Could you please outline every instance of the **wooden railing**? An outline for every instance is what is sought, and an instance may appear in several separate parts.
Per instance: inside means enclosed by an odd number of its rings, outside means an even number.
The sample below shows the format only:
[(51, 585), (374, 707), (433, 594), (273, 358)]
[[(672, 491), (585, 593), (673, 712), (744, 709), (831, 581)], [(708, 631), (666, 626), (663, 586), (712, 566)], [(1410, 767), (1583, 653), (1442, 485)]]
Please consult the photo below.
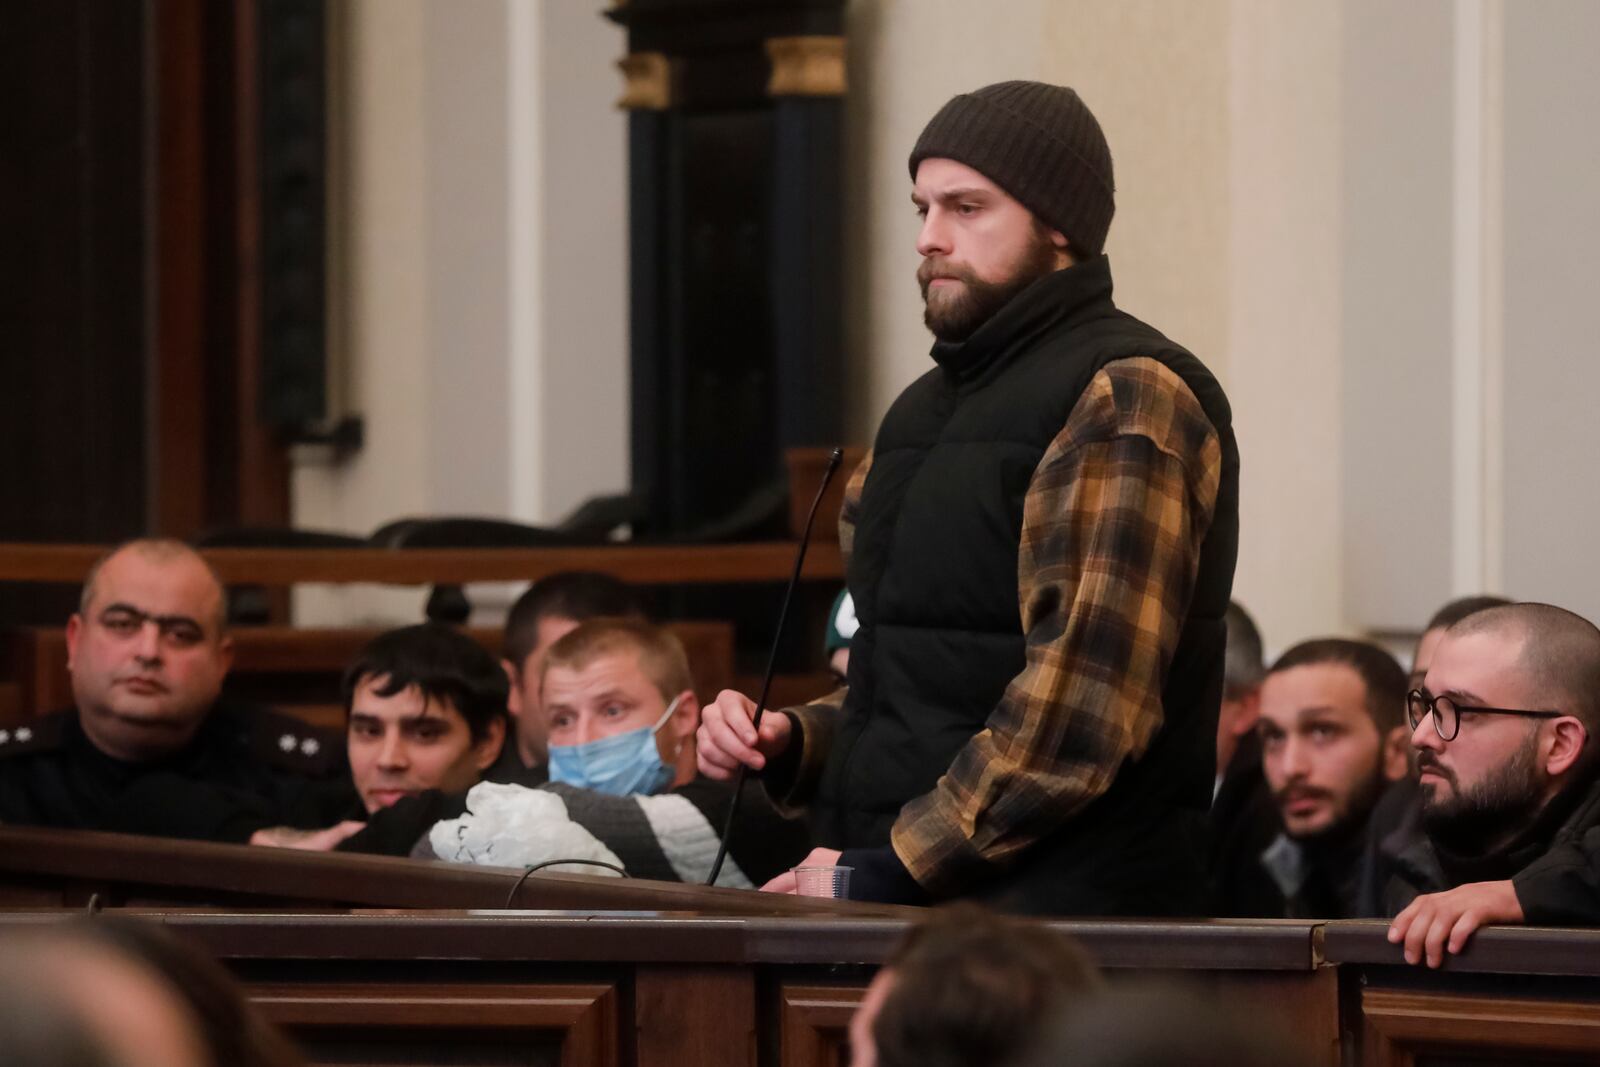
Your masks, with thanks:
[[(786, 582), (792, 570), (797, 544), (787, 541), (713, 545), (629, 545), (520, 549), (279, 549), (211, 548), (200, 550), (226, 583), (281, 587), (304, 583), (372, 583), (421, 585), (500, 581), (529, 581), (554, 573), (573, 570), (600, 571), (640, 585), (768, 582)], [(109, 546), (0, 543), (0, 582), (80, 583), (92, 564)], [(843, 565), (839, 547), (832, 538), (820, 538), (808, 550), (803, 579), (842, 581)]]
[[(328, 855), (0, 827), (0, 933), (77, 914), (92, 893), (104, 904), (144, 904), (139, 913), (197, 942), (230, 965), (262, 1008), (305, 1044), (314, 1063), (452, 1062), (816, 1067), (845, 1063), (845, 1028), (872, 974), (920, 912), (669, 884), (538, 873), (528, 879), (511, 911), (502, 908), (519, 872), (371, 857)], [(1197, 989), (1297, 1037), (1306, 1063), (1320, 1067), (1470, 1062), (1481, 1065), (1600, 1062), (1600, 931), (1490, 927), (1439, 972), (1406, 965), (1379, 921), (1054, 921), (1120, 984), (1144, 976)]]

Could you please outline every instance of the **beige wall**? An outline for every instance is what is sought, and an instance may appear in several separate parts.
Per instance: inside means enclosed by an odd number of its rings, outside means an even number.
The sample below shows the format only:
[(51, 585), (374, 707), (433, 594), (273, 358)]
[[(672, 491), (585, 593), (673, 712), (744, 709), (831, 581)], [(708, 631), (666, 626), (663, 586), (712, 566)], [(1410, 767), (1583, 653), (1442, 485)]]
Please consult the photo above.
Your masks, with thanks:
[[(1597, 31), (1592, 6), (1565, 0), (1550, 24), (1495, 0), (1345, 0), (851, 0), (844, 164), (850, 437), (864, 443), (896, 393), (929, 366), (914, 277), (916, 224), (904, 160), (921, 126), (950, 95), (996, 80), (1033, 77), (1075, 85), (1103, 122), (1115, 157), (1119, 209), (1108, 243), (1121, 303), (1206, 358), (1230, 391), (1243, 460), (1241, 557), (1235, 589), (1276, 649), (1317, 633), (1417, 626), (1442, 597), (1503, 576), (1532, 590), (1556, 589), (1599, 502), (1556, 467), (1538, 465), (1547, 440), (1576, 455), (1593, 432), (1572, 412), (1592, 390), (1548, 396), (1543, 377), (1588, 381), (1582, 352), (1524, 360), (1544, 373), (1498, 381), (1497, 347), (1504, 333), (1506, 375), (1518, 374), (1518, 346), (1588, 333), (1582, 299), (1562, 303), (1568, 318), (1548, 319), (1540, 270), (1556, 262), (1580, 293), (1594, 242), (1561, 237), (1594, 228), (1582, 184), (1598, 140), (1544, 124), (1560, 103), (1573, 130), (1600, 82), (1568, 57)], [(295, 477), (298, 522), (361, 531), (400, 514), (444, 509), (554, 520), (586, 496), (626, 484), (625, 119), (612, 108), (622, 33), (599, 17), (600, 0), (484, 0), (451, 6), (414, 0), (340, 0), (335, 51), (334, 348), (344, 358), (350, 406), (367, 420), (368, 446), (340, 465), (307, 459)], [(416, 597), (302, 596), (306, 620), (415, 614)], [(1499, 229), (1514, 222), (1503, 252), (1519, 266), (1509, 281), (1497, 274)], [(1444, 524), (1396, 524), (1412, 504)], [(1562, 498), (1560, 527), (1540, 522), (1547, 498)], [(1412, 426), (1405, 413), (1432, 410), (1436, 425)]]
[(914, 282), (916, 220), (908, 204), (907, 154), (923, 124), (950, 95), (999, 79), (1035, 78), (1073, 85), (1096, 113), (1113, 149), (1118, 207), (1107, 244), (1120, 304), (1191, 348), (1219, 374), (1232, 397), (1243, 457), (1242, 546), (1236, 589), (1275, 647), (1347, 625), (1341, 599), (1339, 421), (1340, 22), (1337, 5), (1305, 0), (1122, 0), (995, 0), (974, 20), (967, 0), (855, 0), (851, 14), (849, 322), (857, 401), (849, 425), (863, 442), (901, 387), (930, 367)]
[(1342, 594), (1341, 395), (1340, 230), (1342, 194), (1340, 140), (1341, 7), (1316, 0), (1234, 0), (1229, 38), (1228, 240), (1226, 293), (1229, 357), (1222, 370), (1233, 405), (1241, 456), (1241, 542), (1234, 597), (1254, 614), (1269, 649), (1281, 650), (1301, 639), (1348, 629)]
[[(626, 489), (626, 314), (625, 118), (613, 107), (621, 32), (587, 3), (501, 0), (448, 4), (411, 0), (340, 0), (330, 5), (332, 166), (330, 170), (332, 355), (343, 379), (344, 406), (366, 424), (367, 444), (345, 459), (310, 450), (298, 457), (292, 485), (297, 524), (366, 534), (387, 521), (416, 513), (508, 516), (532, 522), (555, 522), (589, 495)], [(304, 624), (415, 619), (421, 607), (419, 592), (313, 587), (297, 593), (296, 618)], [(508, 590), (480, 587), (473, 599), (492, 608)]]

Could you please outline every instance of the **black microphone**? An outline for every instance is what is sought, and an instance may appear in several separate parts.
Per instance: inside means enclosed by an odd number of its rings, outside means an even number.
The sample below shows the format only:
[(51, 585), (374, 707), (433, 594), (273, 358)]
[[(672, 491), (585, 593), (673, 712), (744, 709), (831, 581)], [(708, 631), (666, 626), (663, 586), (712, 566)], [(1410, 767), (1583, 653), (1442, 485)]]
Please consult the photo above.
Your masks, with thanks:
[[(843, 459), (842, 448), (834, 447), (820, 485), (807, 517), (798, 548), (792, 574), (785, 592), (762, 686), (751, 724), (758, 730), (767, 704), (779, 649), (788, 618), (793, 594), (800, 578), (811, 532), (818, 509), (828, 486)], [(733, 794), (719, 843), (719, 848), (705, 885), (714, 886), (727, 855), (731, 831), (735, 820), (746, 779), (748, 766), (740, 765), (735, 780)]]

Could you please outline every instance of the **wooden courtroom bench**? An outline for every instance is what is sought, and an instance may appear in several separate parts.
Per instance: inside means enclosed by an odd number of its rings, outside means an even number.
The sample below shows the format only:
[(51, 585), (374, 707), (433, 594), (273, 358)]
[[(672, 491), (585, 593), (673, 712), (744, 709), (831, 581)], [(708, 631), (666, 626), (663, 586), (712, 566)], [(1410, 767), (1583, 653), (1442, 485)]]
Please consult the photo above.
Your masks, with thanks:
[[(315, 1062), (370, 1064), (409, 1062), (800, 1065), (842, 1064), (845, 1027), (873, 973), (920, 911), (635, 880), (535, 873), (518, 889), (514, 911), (503, 908), (520, 872), (399, 860), (0, 827), (0, 929), (78, 914), (93, 893), (104, 906), (129, 905), (195, 940), (229, 964), (266, 1011), (307, 1045)], [(1316, 1065), (1569, 1064), (1600, 1062), (1600, 931), (1503, 927), (1483, 930), (1439, 972), (1406, 965), (1382, 922), (1104, 920), (1051, 923), (1080, 942), (1114, 982), (1150, 977), (1207, 991), (1304, 1039)]]
[(83, 908), (93, 897), (103, 907), (190, 905), (327, 909), (353, 907), (487, 909), (506, 907), (514, 889), (516, 906), (548, 908), (671, 909), (714, 903), (725, 914), (836, 914), (841, 911), (904, 915), (907, 910), (623, 878), (533, 873), (524, 882), (521, 870), (343, 853), (326, 853), (82, 831), (0, 825), (0, 908)]
[[(709, 890), (700, 909), (674, 914), (581, 909), (564, 912), (408, 912), (328, 914), (165, 912), (145, 913), (219, 956), (244, 982), (251, 998), (304, 1045), (313, 1063), (445, 1063), (757, 1067), (818, 1067), (845, 1063), (846, 1028), (871, 976), (909, 926), (908, 917), (869, 914), (729, 915)], [(1053, 925), (1074, 937), (1114, 979), (1179, 976), (1289, 1025), (1323, 1053), (1316, 1067), (1337, 1067), (1337, 990), (1333, 972), (1316, 967), (1312, 923), (1066, 922)], [(0, 913), (0, 926), (49, 921), (47, 913)]]
[(1600, 931), (1513, 927), (1479, 930), (1464, 953), (1436, 970), (1405, 965), (1399, 949), (1386, 940), (1387, 923), (1373, 920), (1327, 923), (1323, 937), (1324, 959), (1341, 974), (1345, 1025), (1360, 1054), (1359, 1063), (1383, 1067), (1467, 1063), (1480, 1067), (1600, 1063)]

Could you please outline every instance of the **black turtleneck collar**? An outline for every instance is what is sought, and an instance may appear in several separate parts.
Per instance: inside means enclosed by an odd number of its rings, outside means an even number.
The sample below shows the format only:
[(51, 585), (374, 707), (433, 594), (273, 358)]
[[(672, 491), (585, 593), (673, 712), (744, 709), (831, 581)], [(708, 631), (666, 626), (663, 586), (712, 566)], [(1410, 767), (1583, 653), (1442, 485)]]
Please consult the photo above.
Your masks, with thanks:
[(1549, 850), (1555, 837), (1580, 803), (1591, 795), (1593, 782), (1575, 783), (1551, 799), (1525, 829), (1504, 845), (1490, 852), (1475, 854), (1458, 852), (1434, 839), (1432, 844), (1442, 869), (1453, 885), (1482, 881), (1496, 881), (1510, 878)]
[(1098, 306), (1111, 307), (1112, 282), (1108, 258), (1103, 254), (1044, 276), (1022, 290), (963, 342), (935, 341), (930, 355), (955, 383), (963, 384), (981, 377), (988, 369), (1002, 365), (1047, 329)]

